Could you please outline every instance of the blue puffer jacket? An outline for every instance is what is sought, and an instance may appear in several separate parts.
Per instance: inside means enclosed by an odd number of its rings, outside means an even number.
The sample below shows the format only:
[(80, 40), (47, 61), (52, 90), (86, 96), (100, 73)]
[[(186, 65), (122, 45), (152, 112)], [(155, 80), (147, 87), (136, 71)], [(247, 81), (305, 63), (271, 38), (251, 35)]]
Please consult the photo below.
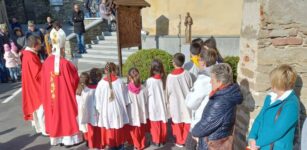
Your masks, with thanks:
[(208, 137), (209, 140), (217, 140), (231, 135), (233, 131), (233, 127), (235, 122), (236, 105), (241, 104), (243, 99), (240, 89), (238, 84), (233, 84), (219, 91), (218, 91), (212, 96), (211, 96), (209, 101), (203, 112), (201, 120), (196, 124), (192, 131), (192, 135), (195, 137), (199, 137), (199, 150), (207, 150), (207, 145), (204, 141), (203, 137)]

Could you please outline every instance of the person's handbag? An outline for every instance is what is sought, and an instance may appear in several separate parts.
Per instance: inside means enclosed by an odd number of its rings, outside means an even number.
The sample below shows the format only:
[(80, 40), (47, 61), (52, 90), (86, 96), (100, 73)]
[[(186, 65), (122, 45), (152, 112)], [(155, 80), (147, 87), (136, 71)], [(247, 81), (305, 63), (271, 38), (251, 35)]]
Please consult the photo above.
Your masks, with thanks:
[(229, 136), (221, 139), (215, 140), (208, 140), (207, 136), (205, 139), (208, 147), (208, 150), (232, 150), (233, 148), (233, 136), (231, 135)]
[[(274, 122), (275, 124), (278, 119), (282, 110), (284, 105), (286, 102), (283, 102), (281, 105), (281, 106), (278, 110), (276, 114), (274, 120)], [(274, 148), (274, 143), (271, 143), (270, 146), (270, 150), (273, 150)]]

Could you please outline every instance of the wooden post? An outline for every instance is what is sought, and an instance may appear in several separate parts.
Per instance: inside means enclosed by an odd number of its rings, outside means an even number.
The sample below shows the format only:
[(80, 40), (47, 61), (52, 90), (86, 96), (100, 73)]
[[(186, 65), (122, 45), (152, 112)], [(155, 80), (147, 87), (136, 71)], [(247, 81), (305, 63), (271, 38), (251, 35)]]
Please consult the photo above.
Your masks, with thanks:
[(142, 47), (141, 42), (141, 31), (142, 27), (141, 22), (141, 9), (145, 7), (151, 7), (148, 3), (143, 0), (115, 0), (114, 2), (116, 6), (116, 10), (117, 32), (118, 54), (119, 64), (119, 76), (123, 76), (122, 68), (123, 70), (122, 52), (122, 48), (127, 48), (134, 47), (138, 46), (141, 50)]

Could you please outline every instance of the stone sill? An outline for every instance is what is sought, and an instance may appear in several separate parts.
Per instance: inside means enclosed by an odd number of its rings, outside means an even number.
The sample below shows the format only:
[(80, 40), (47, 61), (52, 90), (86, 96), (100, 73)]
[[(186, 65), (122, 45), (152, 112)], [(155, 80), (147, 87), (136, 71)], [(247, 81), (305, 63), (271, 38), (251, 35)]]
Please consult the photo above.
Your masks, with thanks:
[[(94, 20), (94, 21), (90, 23), (90, 24), (85, 27), (85, 31), (87, 31), (97, 25), (101, 23), (102, 21), (102, 19), (98, 18), (85, 18), (88, 19)], [(75, 33), (71, 33), (70, 35), (66, 37), (66, 41), (68, 41), (74, 38), (76, 38), (76, 34)]]

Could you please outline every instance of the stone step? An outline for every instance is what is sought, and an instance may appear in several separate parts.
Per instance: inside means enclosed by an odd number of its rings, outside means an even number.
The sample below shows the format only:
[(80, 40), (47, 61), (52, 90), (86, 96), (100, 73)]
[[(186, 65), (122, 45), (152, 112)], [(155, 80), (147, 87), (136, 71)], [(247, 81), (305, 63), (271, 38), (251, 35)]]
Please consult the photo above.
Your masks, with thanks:
[[(97, 65), (101, 65), (103, 68), (107, 62), (112, 62), (116, 64), (118, 64), (118, 60), (103, 60), (99, 58), (95, 58), (87, 59), (82, 58), (78, 60), (79, 65), (81, 63), (88, 63)], [(124, 59), (123, 61), (125, 61)]]
[[(109, 45), (99, 44), (95, 44), (90, 46), (92, 47), (90, 48), (95, 49), (116, 49), (116, 51), (118, 47), (116, 46), (118, 45)], [(138, 49), (138, 47), (132, 47), (130, 48), (123, 48), (124, 50), (131, 51), (137, 51)]]
[(118, 34), (115, 32), (102, 32), (102, 35), (107, 36), (116, 36)]
[(105, 49), (117, 49), (117, 45), (108, 45), (98, 44), (94, 44), (90, 46), (92, 47), (90, 48), (95, 49), (102, 49), (100, 50)]
[[(89, 54), (82, 54), (81, 59), (84, 58), (99, 58), (105, 60), (117, 60), (118, 59), (118, 55), (99, 55), (91, 54), (87, 53)], [(122, 59), (127, 59), (128, 57), (128, 55), (124, 55), (123, 54)]]
[(96, 36), (96, 40), (104, 40), (104, 36), (102, 35), (98, 35), (100, 36)]
[(104, 36), (104, 39), (107, 40), (117, 40), (117, 36)]
[(109, 41), (99, 40), (101, 41), (99, 41), (95, 44), (93, 45), (100, 45), (113, 46), (117, 46), (117, 42)]
[[(117, 55), (118, 53), (117, 49), (111, 50), (113, 49), (107, 49), (109, 50), (103, 49), (105, 50), (97, 49), (87, 49), (88, 54), (103, 55)], [(122, 50), (122, 55), (130, 55), (136, 52), (137, 51), (132, 51)]]
[(117, 45), (117, 41), (115, 40), (101, 40), (97, 42), (99, 43), (97, 44), (113, 44)]

